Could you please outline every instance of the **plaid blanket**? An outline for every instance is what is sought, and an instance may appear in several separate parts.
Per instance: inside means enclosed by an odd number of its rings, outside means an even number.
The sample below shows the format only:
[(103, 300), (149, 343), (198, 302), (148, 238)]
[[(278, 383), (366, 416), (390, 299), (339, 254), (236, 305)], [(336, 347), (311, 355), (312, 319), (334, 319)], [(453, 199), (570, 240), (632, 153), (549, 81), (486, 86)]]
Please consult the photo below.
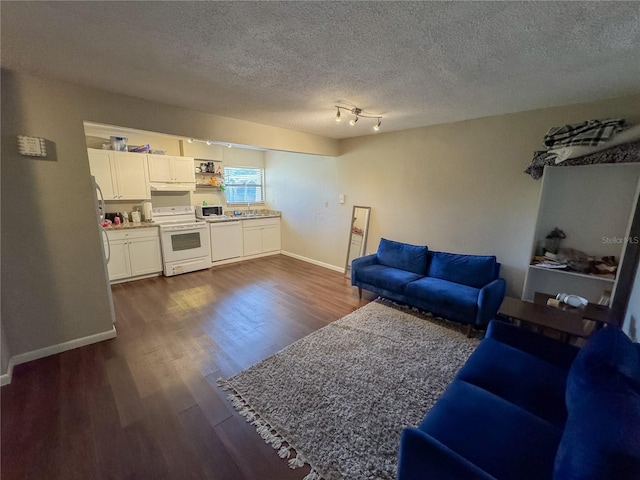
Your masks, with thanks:
[(559, 127), (552, 127), (545, 136), (543, 142), (544, 146), (548, 149), (558, 148), (566, 146), (577, 145), (596, 146), (606, 142), (610, 137), (624, 128), (625, 119), (609, 119), (604, 121), (596, 120), (590, 120), (577, 124), (570, 124)]

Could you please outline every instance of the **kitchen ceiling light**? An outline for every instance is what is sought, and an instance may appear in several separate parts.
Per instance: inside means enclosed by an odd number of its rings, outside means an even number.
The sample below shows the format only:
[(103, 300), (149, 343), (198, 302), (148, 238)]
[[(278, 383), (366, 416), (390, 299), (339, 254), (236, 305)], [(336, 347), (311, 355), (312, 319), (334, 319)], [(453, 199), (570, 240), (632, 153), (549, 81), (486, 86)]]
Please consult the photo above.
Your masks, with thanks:
[(194, 141), (194, 139), (192, 138), (190, 138), (186, 141), (190, 144), (192, 144)]
[(336, 105), (337, 112), (335, 118), (336, 122), (341, 122), (341, 110), (345, 110), (352, 114), (353, 118), (349, 120), (349, 125), (354, 126), (358, 122), (359, 118), (366, 118), (377, 119), (377, 123), (373, 128), (374, 131), (380, 131), (382, 116), (378, 115), (374, 115), (363, 113), (362, 109), (355, 107), (345, 107)]

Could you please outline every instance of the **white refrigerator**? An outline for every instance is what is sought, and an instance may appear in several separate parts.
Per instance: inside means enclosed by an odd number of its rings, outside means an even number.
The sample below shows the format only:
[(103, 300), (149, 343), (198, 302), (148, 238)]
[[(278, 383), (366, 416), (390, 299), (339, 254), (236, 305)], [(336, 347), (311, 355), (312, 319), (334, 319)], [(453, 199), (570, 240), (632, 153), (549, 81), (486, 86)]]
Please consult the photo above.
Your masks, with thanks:
[(105, 204), (103, 195), (99, 185), (97, 183), (94, 176), (92, 176), (92, 181), (94, 188), (94, 202), (98, 228), (98, 232), (100, 236), (100, 243), (102, 251), (103, 266), (102, 270), (106, 280), (108, 300), (112, 322), (115, 323), (115, 313), (107, 265), (110, 259), (111, 251), (109, 240), (106, 230), (101, 225), (105, 218)]

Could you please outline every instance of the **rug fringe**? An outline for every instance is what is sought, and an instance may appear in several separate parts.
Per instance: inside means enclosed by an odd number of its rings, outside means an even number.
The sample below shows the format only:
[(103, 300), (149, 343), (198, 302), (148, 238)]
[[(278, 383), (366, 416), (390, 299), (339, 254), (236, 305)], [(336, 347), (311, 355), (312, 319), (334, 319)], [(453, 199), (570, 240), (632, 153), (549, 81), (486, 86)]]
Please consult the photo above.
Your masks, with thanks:
[(309, 474), (304, 477), (303, 480), (321, 480), (321, 478), (319, 474), (316, 470), (312, 468)]
[(294, 469), (302, 467), (306, 464), (309, 464), (311, 468), (310, 473), (305, 476), (302, 480), (324, 480), (320, 474), (300, 453), (296, 452), (295, 458), (290, 458), (292, 449), (296, 449), (280, 433), (256, 412), (234, 387), (229, 381), (219, 378), (216, 383), (223, 389), (230, 392), (227, 397), (230, 401), (232, 405), (245, 420), (255, 427), (256, 431), (265, 442), (277, 451), (278, 456), (283, 459), (288, 459), (288, 464), (290, 468)]

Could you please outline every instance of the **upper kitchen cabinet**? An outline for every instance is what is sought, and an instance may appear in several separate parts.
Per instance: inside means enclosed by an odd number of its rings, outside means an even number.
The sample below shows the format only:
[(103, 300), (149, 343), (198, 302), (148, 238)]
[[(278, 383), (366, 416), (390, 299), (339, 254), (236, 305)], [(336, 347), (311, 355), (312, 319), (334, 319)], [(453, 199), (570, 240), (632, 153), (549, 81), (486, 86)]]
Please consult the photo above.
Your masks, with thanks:
[(147, 156), (143, 154), (92, 149), (88, 149), (88, 154), (91, 173), (102, 190), (105, 200), (142, 200), (151, 198), (147, 167)]
[(168, 183), (195, 183), (195, 175), (193, 158), (187, 157), (172, 156), (166, 155), (151, 155), (148, 156), (149, 179), (151, 182)]

